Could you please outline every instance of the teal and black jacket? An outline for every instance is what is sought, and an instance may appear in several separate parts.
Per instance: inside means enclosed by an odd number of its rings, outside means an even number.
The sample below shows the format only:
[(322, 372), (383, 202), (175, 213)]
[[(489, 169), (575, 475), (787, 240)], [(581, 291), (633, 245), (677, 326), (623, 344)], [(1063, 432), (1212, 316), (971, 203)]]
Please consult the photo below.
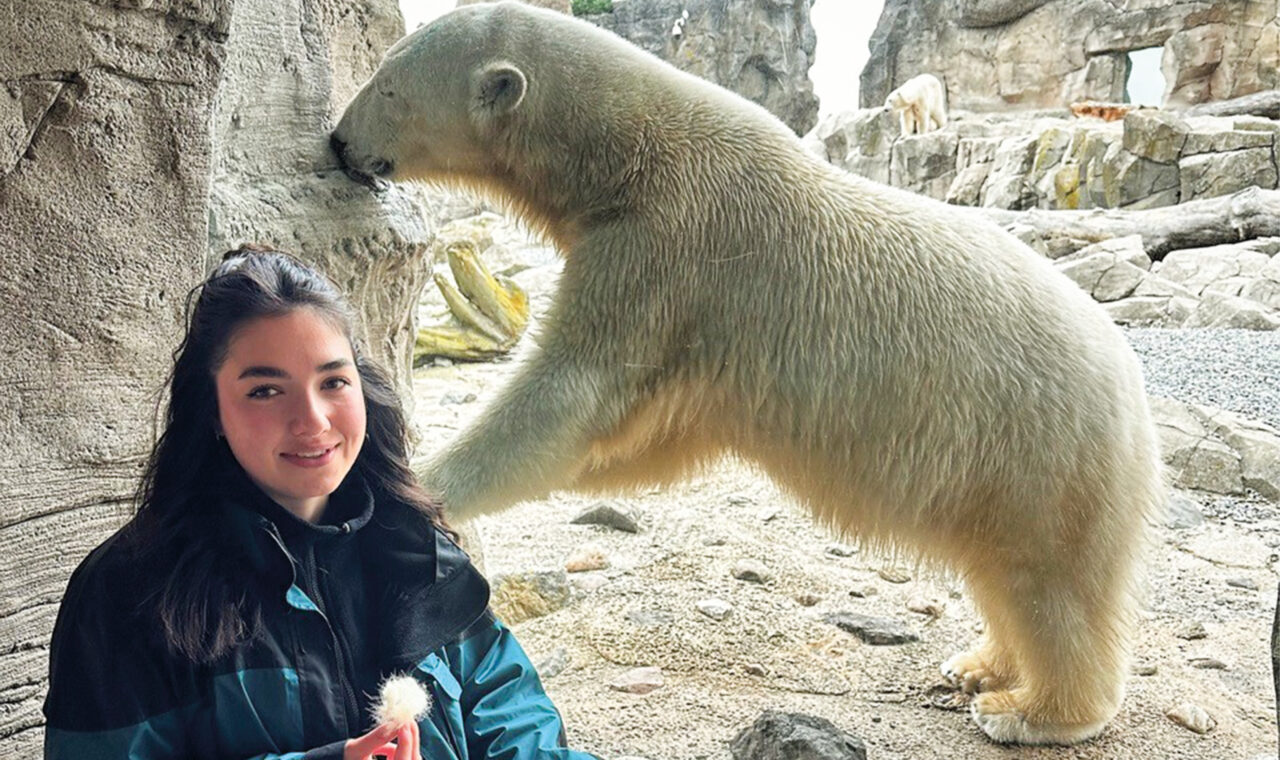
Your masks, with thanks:
[(368, 709), (373, 684), (389, 674), (411, 673), (424, 684), (432, 701), (429, 714), (419, 722), (423, 758), (434, 760), (593, 760), (592, 756), (565, 748), (563, 724), (529, 661), (509, 630), (488, 613), (489, 588), (463, 551), (412, 508), (393, 502), (375, 504), (366, 486), (347, 482), (332, 497), (329, 512), (341, 492), (350, 504), (349, 518), (305, 536), (272, 514), (262, 493), (226, 499), (214, 522), (226, 540), (219, 543), (254, 583), (262, 601), (262, 624), (256, 634), (211, 663), (194, 663), (171, 652), (158, 636), (159, 621), (143, 602), (151, 577), (165, 569), (139, 567), (120, 532), (89, 554), (72, 576), (57, 619), (50, 650), (50, 685), (44, 708), (46, 719), (45, 757), (51, 760), (199, 758), (341, 758), (344, 742), (373, 728)]

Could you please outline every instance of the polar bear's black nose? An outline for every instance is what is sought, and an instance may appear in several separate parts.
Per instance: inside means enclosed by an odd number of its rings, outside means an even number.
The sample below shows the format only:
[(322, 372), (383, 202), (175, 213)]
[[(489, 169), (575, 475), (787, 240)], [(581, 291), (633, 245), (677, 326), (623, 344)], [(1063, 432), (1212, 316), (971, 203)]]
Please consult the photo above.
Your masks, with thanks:
[(375, 161), (374, 173), (369, 173), (361, 170), (349, 162), (346, 153), (347, 143), (337, 136), (336, 132), (330, 135), (330, 146), (338, 160), (338, 165), (352, 181), (375, 190), (383, 189), (387, 183), (379, 179), (375, 175), (389, 172), (391, 166), (386, 162), (379, 159)]

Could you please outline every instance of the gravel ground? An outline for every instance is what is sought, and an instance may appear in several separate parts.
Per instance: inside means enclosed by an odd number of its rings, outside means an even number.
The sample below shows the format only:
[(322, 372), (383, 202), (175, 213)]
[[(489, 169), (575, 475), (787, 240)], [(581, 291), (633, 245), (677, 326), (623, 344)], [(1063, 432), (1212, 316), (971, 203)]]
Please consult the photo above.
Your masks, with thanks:
[(1126, 328), (1125, 334), (1143, 362), (1149, 394), (1176, 400), (1221, 408), (1280, 428), (1280, 332), (1265, 332), (1237, 329), (1192, 329)]
[[(572, 744), (608, 760), (729, 760), (728, 741), (766, 708), (819, 715), (865, 740), (875, 760), (1056, 760), (1255, 760), (1276, 756), (1276, 712), (1267, 653), (1280, 540), (1277, 505), (1255, 496), (1240, 498), (1181, 492), (1184, 507), (1197, 517), (1183, 526), (1155, 526), (1149, 561), (1149, 596), (1135, 654), (1143, 669), (1130, 677), (1122, 711), (1100, 738), (1074, 748), (1001, 747), (988, 742), (941, 688), (936, 665), (973, 642), (980, 622), (962, 587), (942, 573), (908, 570), (906, 583), (890, 581), (883, 571), (893, 560), (867, 551), (828, 551), (834, 543), (854, 540), (828, 534), (791, 500), (750, 469), (728, 462), (703, 478), (608, 501), (642, 520), (638, 535), (571, 523), (573, 517), (600, 499), (562, 493), (475, 521), (488, 574), (564, 569), (567, 561), (590, 547), (606, 557), (607, 569), (568, 575), (573, 598), (563, 609), (513, 626), (566, 720)], [(1129, 328), (1126, 335), (1143, 361), (1151, 395), (1216, 407), (1280, 427), (1280, 334), (1234, 330)], [(445, 444), (484, 408), (517, 365), (514, 360), (422, 369), (416, 374), (416, 420), (426, 453)], [(500, 229), (508, 252), (489, 266), (512, 273), (530, 293), (535, 319), (547, 306), (558, 267), (522, 248), (519, 239)], [(825, 614), (847, 612), (885, 617), (916, 630), (922, 641), (898, 647), (870, 647), (824, 622)], [(617, 691), (608, 684), (638, 665), (661, 667), (666, 685), (644, 696)], [(1190, 702), (1210, 713), (1217, 725), (1200, 736), (1166, 718), (1168, 710)], [(763, 585), (735, 580), (729, 569), (742, 560), (762, 561), (774, 577)], [(697, 606), (713, 597), (733, 608), (724, 620), (709, 619)], [(920, 598), (939, 603), (936, 619), (912, 611)], [(427, 323), (439, 318), (440, 305), (428, 300), (421, 313)], [(1203, 639), (1184, 633), (1202, 627)]]

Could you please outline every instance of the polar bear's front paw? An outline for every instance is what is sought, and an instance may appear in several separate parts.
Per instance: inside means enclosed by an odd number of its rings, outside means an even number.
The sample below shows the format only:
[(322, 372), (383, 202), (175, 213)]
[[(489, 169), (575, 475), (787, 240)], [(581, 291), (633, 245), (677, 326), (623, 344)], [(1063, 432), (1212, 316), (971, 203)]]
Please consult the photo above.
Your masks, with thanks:
[(942, 674), (948, 683), (959, 688), (966, 693), (973, 693), (989, 691), (999, 687), (1001, 680), (978, 650), (955, 654), (943, 663), (940, 669)]
[(1027, 717), (1031, 712), (1024, 703), (1028, 697), (1024, 689), (1011, 689), (984, 693), (975, 698), (969, 707), (972, 717), (982, 731), (995, 742), (1040, 745), (1072, 745), (1096, 736), (1106, 726), (1106, 721), (1077, 724), (1056, 723)]

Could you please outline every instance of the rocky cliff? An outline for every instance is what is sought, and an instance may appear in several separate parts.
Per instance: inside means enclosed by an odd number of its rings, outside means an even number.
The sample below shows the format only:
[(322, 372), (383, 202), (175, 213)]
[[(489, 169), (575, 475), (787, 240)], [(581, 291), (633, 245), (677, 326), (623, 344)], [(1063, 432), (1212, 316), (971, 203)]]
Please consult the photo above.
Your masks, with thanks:
[(5, 254), (0, 265), (0, 384), (6, 389), (0, 410), (0, 676), (0, 756), (38, 757), (48, 639), (70, 569), (131, 513), (131, 498), (151, 436), (155, 398), (180, 332), (185, 298), (216, 254), (248, 239), (274, 243), (321, 263), (368, 315), (365, 328), (373, 352), (407, 379), (412, 343), (408, 321), (425, 273), (419, 266), (431, 237), (412, 194), (396, 189), (379, 201), (334, 171), (325, 136), (334, 115), (403, 28), (395, 0), (31, 0), (6, 3), (0, 22), (0, 241)]
[(808, 13), (813, 0), (615, 0), (612, 12), (588, 16), (587, 20), (614, 32), (680, 68), (731, 90), (767, 108), (800, 135), (806, 133), (817, 122), (818, 102), (808, 76), (817, 40)]
[(916, 74), (930, 72), (945, 80), (951, 107), (981, 110), (1016, 108), (1062, 107), (1081, 100), (1123, 101), (1129, 68), (1129, 51), (1162, 46), (1162, 70), (1166, 80), (1165, 105), (1188, 105), (1226, 99), (1280, 86), (1280, 0), (1209, 0), (1177, 2), (1166, 0), (1128, 0), (1122, 3), (1105, 0), (888, 0), (870, 43), (871, 57), (861, 76), (860, 101), (864, 108), (881, 104), (892, 89)]

